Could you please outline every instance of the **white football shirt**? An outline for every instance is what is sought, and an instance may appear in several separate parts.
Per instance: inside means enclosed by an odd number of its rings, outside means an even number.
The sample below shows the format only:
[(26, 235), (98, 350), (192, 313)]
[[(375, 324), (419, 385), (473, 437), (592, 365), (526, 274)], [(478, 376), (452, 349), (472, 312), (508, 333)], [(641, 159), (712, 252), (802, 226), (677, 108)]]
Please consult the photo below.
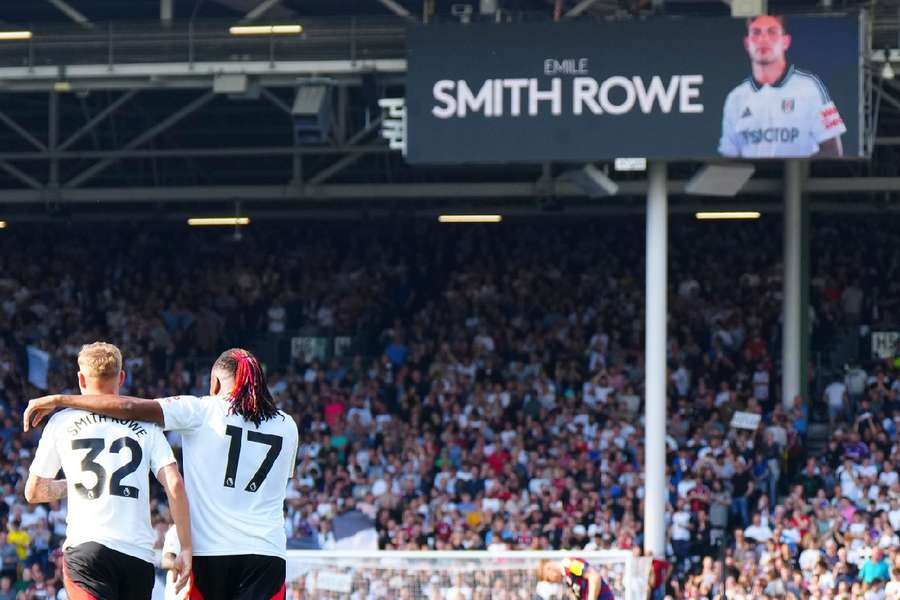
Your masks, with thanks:
[(790, 66), (781, 79), (772, 85), (760, 85), (750, 76), (729, 93), (724, 104), (722, 131), (719, 146), (719, 153), (726, 156), (751, 158), (806, 157), (817, 153), (822, 142), (838, 137), (848, 130), (822, 82), (813, 74)]
[(293, 474), (298, 448), (298, 430), (293, 418), (282, 412), (256, 426), (239, 415), (229, 414), (229, 404), (226, 396), (178, 396), (159, 400), (164, 414), (165, 429), (182, 432), (186, 488), (190, 501), (194, 555), (209, 556), (254, 554), (286, 557), (286, 539), (283, 508), (287, 483)]
[(96, 542), (109, 548), (152, 563), (156, 536), (150, 522), (149, 483), (148, 473), (158, 474), (161, 468), (176, 462), (173, 453), (161, 429), (157, 425), (131, 420), (119, 420), (78, 409), (66, 409), (56, 414), (47, 422), (29, 472), (41, 478), (54, 479), (61, 467), (66, 476), (68, 501), (67, 527), (64, 548), (88, 542)]

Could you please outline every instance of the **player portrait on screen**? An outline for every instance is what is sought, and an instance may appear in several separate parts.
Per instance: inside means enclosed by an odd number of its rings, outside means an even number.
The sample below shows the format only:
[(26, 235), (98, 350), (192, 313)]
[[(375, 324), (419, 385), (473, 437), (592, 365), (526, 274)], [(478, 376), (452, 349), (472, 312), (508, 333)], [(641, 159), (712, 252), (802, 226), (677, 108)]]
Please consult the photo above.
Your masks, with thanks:
[(751, 62), (751, 74), (728, 94), (723, 111), (722, 130), (718, 151), (724, 156), (750, 158), (812, 157), (839, 157), (843, 155), (841, 136), (847, 129), (827, 89), (818, 76), (789, 63), (787, 55), (793, 41), (784, 18), (773, 16), (761, 16), (748, 19), (743, 43)]

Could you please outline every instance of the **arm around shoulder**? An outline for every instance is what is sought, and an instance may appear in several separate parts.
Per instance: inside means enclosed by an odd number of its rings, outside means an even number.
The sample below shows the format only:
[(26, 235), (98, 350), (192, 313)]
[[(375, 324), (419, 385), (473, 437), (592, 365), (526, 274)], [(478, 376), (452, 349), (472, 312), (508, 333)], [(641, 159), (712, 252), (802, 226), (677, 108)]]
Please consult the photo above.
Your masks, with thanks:
[(157, 400), (107, 394), (100, 395), (59, 395), (60, 406), (87, 410), (118, 419), (131, 419), (163, 425), (164, 419), (162, 407)]

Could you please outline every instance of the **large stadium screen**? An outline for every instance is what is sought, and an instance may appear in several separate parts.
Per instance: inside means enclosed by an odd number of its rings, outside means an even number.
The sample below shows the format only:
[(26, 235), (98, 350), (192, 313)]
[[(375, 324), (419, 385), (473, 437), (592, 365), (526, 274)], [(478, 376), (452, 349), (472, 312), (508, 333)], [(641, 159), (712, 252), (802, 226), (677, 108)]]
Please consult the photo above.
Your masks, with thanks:
[(408, 160), (414, 163), (530, 162), (549, 160), (599, 160), (625, 156), (664, 159), (705, 159), (720, 157), (756, 159), (798, 157), (859, 158), (866, 154), (862, 138), (861, 18), (846, 16), (757, 17), (750, 19), (714, 18), (660, 18), (643, 21), (438, 25), (415, 27), (409, 35), (407, 96)]

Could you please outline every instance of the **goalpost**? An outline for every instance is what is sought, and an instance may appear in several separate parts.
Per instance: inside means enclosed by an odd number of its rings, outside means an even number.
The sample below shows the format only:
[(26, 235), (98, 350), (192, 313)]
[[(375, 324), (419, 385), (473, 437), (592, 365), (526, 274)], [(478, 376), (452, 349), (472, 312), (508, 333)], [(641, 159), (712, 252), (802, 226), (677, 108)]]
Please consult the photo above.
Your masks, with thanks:
[(536, 572), (539, 562), (546, 559), (559, 560), (565, 557), (582, 558), (599, 570), (614, 592), (618, 600), (642, 600), (646, 599), (649, 559), (636, 557), (629, 551), (375, 551), (338, 550), (334, 551), (292, 550), (287, 555), (287, 599), (408, 600), (560, 600), (568, 599), (562, 586), (538, 581)]

